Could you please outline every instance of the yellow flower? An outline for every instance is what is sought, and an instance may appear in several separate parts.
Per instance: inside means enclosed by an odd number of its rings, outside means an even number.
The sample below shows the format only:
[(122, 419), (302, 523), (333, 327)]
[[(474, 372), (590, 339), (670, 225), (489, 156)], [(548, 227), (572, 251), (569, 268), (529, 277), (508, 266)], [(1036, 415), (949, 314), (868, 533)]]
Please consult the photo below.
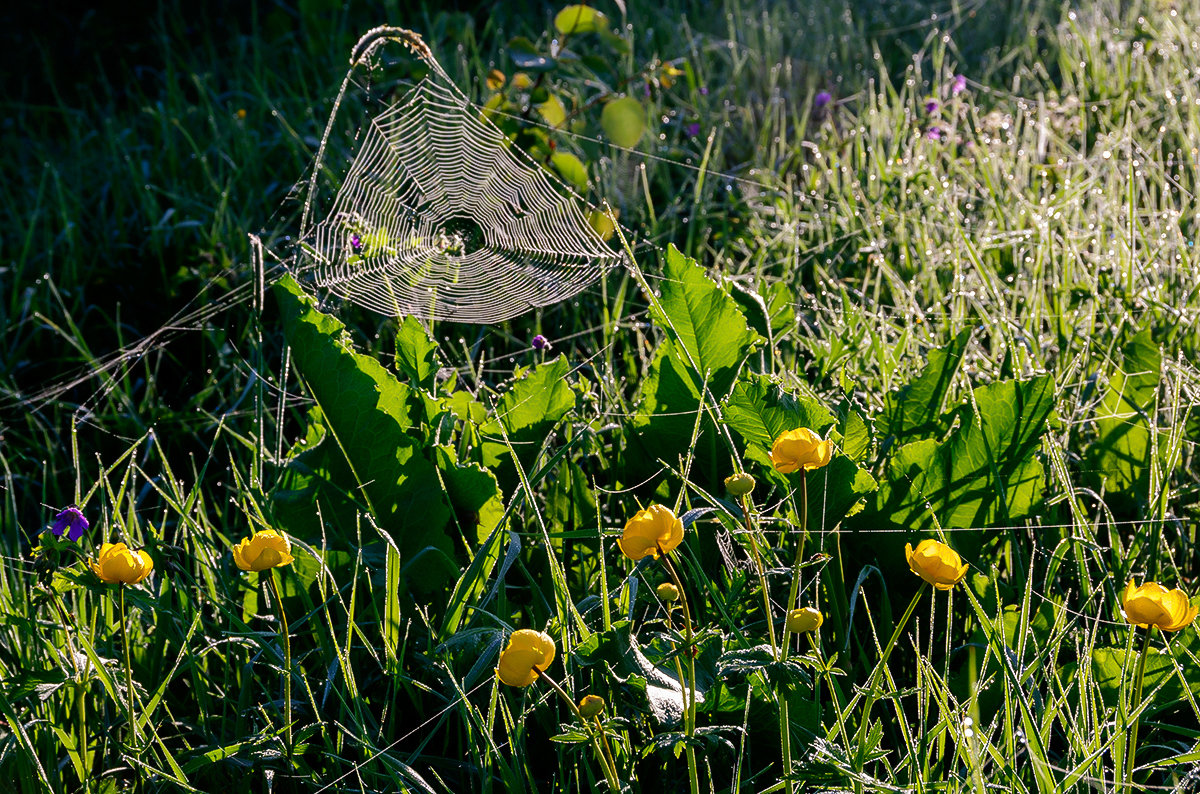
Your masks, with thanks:
[(965, 577), (968, 567), (954, 550), (942, 542), (932, 539), (927, 539), (920, 542), (915, 551), (910, 544), (906, 544), (906, 557), (911, 570), (927, 582), (942, 590), (949, 590)]
[(1189, 625), (1200, 611), (1197, 607), (1191, 605), (1187, 594), (1181, 589), (1168, 590), (1157, 582), (1147, 582), (1137, 587), (1131, 579), (1123, 595), (1123, 606), (1126, 618), (1130, 622), (1145, 628), (1153, 626), (1165, 631), (1176, 631)]
[(815, 432), (808, 428), (799, 428), (782, 433), (775, 441), (771, 449), (770, 458), (775, 469), (781, 473), (787, 474), (799, 470), (813, 470), (827, 465), (832, 457), (832, 446), (829, 441), (821, 439)]
[(799, 634), (814, 631), (822, 625), (823, 617), (820, 611), (810, 606), (791, 610), (787, 615), (786, 624), (789, 631), (794, 634)]
[(683, 536), (683, 526), (681, 520), (668, 508), (662, 505), (654, 504), (648, 508), (640, 510), (625, 525), (622, 538), (618, 541), (618, 545), (623, 553), (632, 560), (637, 561), (648, 555), (654, 556), (671, 551), (681, 543)]
[(553, 639), (545, 633), (527, 629), (522, 629), (514, 632), (510, 638), (508, 645), (500, 655), (497, 672), (501, 681), (510, 686), (523, 687), (532, 684), (538, 676), (539, 672), (547, 669), (554, 659), (556, 651)]
[(94, 573), (103, 581), (107, 583), (135, 584), (146, 578), (153, 569), (153, 561), (144, 550), (131, 550), (123, 543), (103, 543), (96, 561), (89, 560), (89, 565)]
[(250, 538), (245, 538), (233, 548), (234, 561), (240, 569), (250, 571), (260, 571), (293, 563), (294, 558), (290, 552), (290, 541), (286, 536), (274, 530), (269, 529), (256, 532)]
[(602, 713), (606, 705), (604, 699), (596, 695), (586, 695), (579, 701), (579, 709), (581, 716), (587, 719), (597, 716)]

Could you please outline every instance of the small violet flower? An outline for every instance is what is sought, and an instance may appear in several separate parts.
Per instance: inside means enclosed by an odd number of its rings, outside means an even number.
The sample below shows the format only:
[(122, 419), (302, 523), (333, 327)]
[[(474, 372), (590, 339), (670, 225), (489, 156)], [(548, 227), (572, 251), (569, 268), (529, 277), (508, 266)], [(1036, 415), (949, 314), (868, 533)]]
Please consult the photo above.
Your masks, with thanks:
[(930, 140), (939, 141), (941, 140), (941, 132), (938, 127), (934, 126), (935, 127), (930, 127), (926, 133), (926, 137)]
[(940, 105), (936, 99), (928, 99), (925, 104), (925, 111), (929, 114), (934, 114), (938, 112)]
[(353, 234), (350, 239), (350, 246), (355, 252), (359, 252), (361, 248), (362, 243), (360, 238), (358, 234)]
[(953, 79), (951, 90), (951, 96), (957, 96), (966, 90), (966, 84), (967, 80), (964, 74), (957, 74)]
[(532, 340), (531, 344), (534, 349), (540, 351), (547, 351), (552, 349), (552, 345), (546, 337), (538, 333)]
[(826, 91), (820, 91), (814, 98), (814, 110), (820, 110), (824, 108), (832, 101), (832, 97), (830, 93)]
[(56, 537), (62, 537), (65, 531), (68, 541), (77, 542), (89, 527), (90, 523), (76, 506), (69, 506), (56, 515), (51, 531)]
[(701, 86), (699, 89), (699, 93), (704, 96), (708, 96), (709, 90), (706, 86)]
[(693, 122), (684, 126), (684, 131), (687, 136), (693, 138), (697, 137), (700, 132), (700, 126), (698, 122)]

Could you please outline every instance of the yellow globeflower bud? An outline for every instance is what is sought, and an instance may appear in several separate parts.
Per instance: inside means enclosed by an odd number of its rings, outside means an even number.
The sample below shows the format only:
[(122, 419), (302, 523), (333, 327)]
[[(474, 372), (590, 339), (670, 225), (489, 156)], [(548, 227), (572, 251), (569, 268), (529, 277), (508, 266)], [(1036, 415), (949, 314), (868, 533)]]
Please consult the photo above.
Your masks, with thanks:
[(738, 473), (726, 478), (724, 482), (727, 490), (732, 496), (739, 497), (751, 493), (756, 485), (755, 479), (749, 473)]
[(786, 626), (791, 633), (798, 634), (814, 631), (823, 624), (823, 614), (818, 610), (809, 606), (791, 610), (787, 615)]
[(832, 457), (832, 446), (829, 441), (821, 439), (815, 432), (808, 428), (799, 428), (782, 433), (774, 442), (770, 455), (771, 461), (775, 469), (781, 473), (787, 474), (799, 470), (814, 470), (828, 464)]
[(595, 695), (586, 695), (579, 701), (579, 709), (580, 713), (585, 719), (589, 719), (602, 713), (606, 705), (604, 699)]
[(256, 532), (250, 538), (245, 538), (233, 548), (234, 561), (240, 569), (250, 571), (260, 571), (290, 564), (295, 560), (290, 551), (290, 540), (284, 535), (274, 530), (267, 529)]
[(135, 584), (146, 578), (153, 569), (153, 561), (144, 550), (131, 550), (123, 543), (103, 543), (96, 560), (89, 560), (90, 569), (103, 581), (107, 583)]
[(911, 544), (906, 544), (906, 557), (911, 570), (938, 589), (949, 590), (965, 577), (968, 567), (954, 550), (942, 542), (932, 539), (927, 539), (920, 542), (914, 551)]
[(1181, 589), (1168, 590), (1157, 582), (1147, 582), (1137, 587), (1131, 579), (1123, 595), (1123, 606), (1126, 618), (1130, 622), (1147, 629), (1153, 626), (1165, 631), (1173, 632), (1183, 628), (1191, 623), (1200, 611), (1196, 606), (1191, 605), (1188, 595)]
[(632, 560), (637, 561), (648, 555), (656, 557), (672, 550), (681, 543), (683, 536), (683, 526), (681, 520), (668, 508), (662, 505), (655, 504), (639, 511), (627, 522), (618, 545), (622, 552)]
[(529, 629), (521, 629), (513, 633), (506, 648), (500, 655), (497, 672), (501, 681), (509, 686), (524, 687), (530, 685), (536, 680), (540, 671), (546, 670), (555, 658), (556, 648), (553, 639), (545, 633)]
[(659, 599), (665, 602), (670, 603), (679, 600), (680, 596), (680, 592), (677, 586), (669, 582), (660, 584), (655, 590)]

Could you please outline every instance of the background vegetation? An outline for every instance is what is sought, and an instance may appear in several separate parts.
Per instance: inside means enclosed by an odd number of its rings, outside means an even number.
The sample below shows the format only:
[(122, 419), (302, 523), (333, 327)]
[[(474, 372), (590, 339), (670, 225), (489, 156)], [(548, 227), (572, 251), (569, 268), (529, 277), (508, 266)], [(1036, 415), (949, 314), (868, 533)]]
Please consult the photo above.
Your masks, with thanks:
[[(695, 746), (705, 790), (1006, 791), (1197, 790), (1200, 725), (1197, 629), (1155, 635), (1147, 652), (1120, 613), (1120, 593), (1132, 577), (1197, 591), (1199, 272), (1195, 243), (1200, 15), (1191, 5), (1156, 2), (757, 3), (611, 2), (605, 32), (556, 33), (557, 4), (413, 10), (313, 2), (235, 7), (151, 4), (141, 29), (119, 39), (106, 16), (5, 11), (10, 67), (0, 131), (0, 470), (4, 567), (0, 587), (0, 776), (19, 790), (255, 790), (580, 791), (605, 785), (576, 719), (546, 688), (502, 688), (491, 672), (511, 628), (546, 630), (559, 644), (551, 674), (575, 695), (601, 694), (621, 776), (638, 790), (687, 790), (683, 747)], [(392, 321), (309, 295), (278, 269), (260, 306), (246, 232), (286, 262), (320, 136), (358, 35), (383, 22), (417, 30), (465, 92), (524, 148), (591, 201), (613, 205), (658, 298), (619, 268), (574, 300), (489, 327)], [(680, 729), (675, 665), (683, 626), (653, 595), (664, 569), (625, 561), (613, 543), (628, 518), (651, 501), (675, 507), (689, 526), (679, 561), (699, 635), (695, 660), (703, 694), (696, 737)], [(801, 597), (826, 613), (818, 644), (801, 643), (790, 667), (762, 657), (769, 619), (781, 622), (799, 543), (806, 542)], [(957, 548), (971, 572), (951, 596), (925, 594), (904, 630), (893, 633), (920, 584), (904, 563), (904, 544), (936, 535)], [(808, 481), (808, 526), (801, 526), (801, 481), (772, 471), (766, 453), (776, 433), (802, 424), (836, 439), (838, 457)], [(297, 563), (280, 571), (281, 605), (260, 575), (237, 570), (228, 551), (240, 538), (269, 525), (295, 538)], [(122, 601), (81, 564), (104, 541), (147, 548), (156, 572)], [(623, 94), (640, 102), (646, 128), (624, 147), (613, 146), (602, 109)], [(81, 544), (54, 542), (41, 533), (72, 502), (93, 522)], [(721, 483), (737, 469), (758, 477), (752, 529)], [(363, 120), (352, 115), (334, 131), (328, 163), (346, 163)], [(766, 553), (774, 616), (764, 615), (749, 538)], [(777, 714), (788, 704), (794, 766), (783, 769)], [(128, 638), (136, 709), (130, 723), (122, 641)], [(287, 733), (281, 671), (291, 668), (292, 731)], [(1142, 724), (1132, 773), (1126, 745), (1134, 719)], [(280, 641), (279, 607), (288, 618), (291, 664)], [(1145, 653), (1144, 703), (1132, 680)]]

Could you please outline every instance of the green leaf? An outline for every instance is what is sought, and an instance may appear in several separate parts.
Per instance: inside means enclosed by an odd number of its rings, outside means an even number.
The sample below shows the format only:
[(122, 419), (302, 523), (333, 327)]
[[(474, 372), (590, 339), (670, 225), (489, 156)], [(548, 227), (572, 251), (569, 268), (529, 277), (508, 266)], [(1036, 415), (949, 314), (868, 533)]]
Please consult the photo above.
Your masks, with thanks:
[(554, 25), (557, 31), (562, 34), (580, 34), (600, 31), (608, 28), (608, 20), (604, 14), (590, 7), (583, 5), (570, 5), (559, 11), (554, 20)]
[(545, 99), (537, 103), (536, 107), (545, 122), (552, 127), (556, 128), (561, 126), (565, 122), (567, 115), (567, 111), (560, 98), (554, 94), (548, 93)]
[(970, 335), (970, 330), (963, 330), (945, 348), (929, 351), (927, 364), (915, 380), (896, 391), (886, 394), (884, 410), (877, 421), (881, 437), (891, 436), (893, 445), (917, 438), (928, 438), (940, 435), (939, 419), (950, 384), (962, 361)]
[(557, 64), (555, 59), (540, 53), (531, 41), (523, 37), (516, 37), (508, 42), (508, 55), (518, 69), (538, 73), (553, 70)]
[(493, 473), (473, 463), (458, 463), (452, 447), (439, 447), (437, 453), (438, 464), (449, 499), (460, 527), (471, 540), (483, 541), (501, 523), (505, 509), (503, 498), (497, 481)]
[(823, 436), (837, 422), (834, 414), (811, 397), (793, 395), (766, 375), (759, 374), (743, 378), (736, 384), (725, 406), (724, 415), (727, 424), (749, 444), (759, 444), (769, 449), (777, 437), (786, 431), (801, 427), (808, 427)]
[(507, 487), (516, 481), (505, 435), (515, 451), (524, 469), (529, 469), (545, 441), (559, 421), (575, 406), (576, 394), (567, 381), (570, 365), (563, 355), (554, 360), (542, 363), (529, 372), (525, 377), (510, 384), (510, 388), (497, 402), (495, 415), (479, 429), (486, 440), (481, 445), (483, 466), (489, 469), (500, 467), (498, 478)]
[(567, 152), (556, 152), (551, 159), (552, 164), (561, 178), (582, 194), (588, 190), (588, 174), (586, 165), (575, 155)]
[[(927, 438), (900, 447), (887, 463), (885, 483), (879, 489), (872, 520), (908, 529), (986, 527), (1000, 523), (1006, 526), (1032, 514), (1045, 487), (1043, 466), (1036, 456), (1044, 432), (1054, 419), (1054, 385), (1052, 376), (1042, 376), (1024, 381), (1006, 381), (974, 389), (972, 402), (962, 408), (957, 429), (942, 443)], [(973, 532), (962, 542), (977, 548), (981, 538)]]
[[(1149, 697), (1153, 692), (1153, 699), (1142, 719), (1164, 709), (1177, 707), (1187, 699), (1184, 687), (1184, 678), (1193, 697), (1200, 698), (1200, 677), (1194, 674), (1195, 660), (1200, 654), (1200, 636), (1194, 631), (1184, 630), (1177, 639), (1173, 638), (1170, 644), (1170, 653), (1153, 646), (1147, 658), (1143, 688), (1144, 696)], [(1090, 654), (1091, 674), (1098, 685), (1106, 705), (1115, 709), (1123, 687), (1131, 693), (1133, 672), (1140, 654), (1140, 648), (1135, 648), (1128, 656), (1125, 647), (1097, 647)], [(1072, 664), (1064, 671), (1069, 676), (1074, 676), (1077, 666)], [(1200, 603), (1200, 597), (1192, 600), (1193, 605)]]
[(429, 393), (433, 392), (435, 378), (438, 368), (436, 357), (437, 347), (417, 318), (409, 314), (404, 320), (397, 331), (396, 344), (396, 365), (413, 383)]
[[(285, 335), (292, 350), (292, 360), (316, 402), (328, 433), (318, 446), (293, 459), (281, 488), (284, 498), (277, 516), (288, 531), (302, 538), (317, 538), (320, 531), (314, 507), (319, 507), (327, 528), (340, 532), (347, 543), (357, 537), (354, 507), (365, 506), (381, 529), (393, 538), (406, 558), (431, 546), (450, 556), (454, 548), (444, 530), (451, 515), (435, 467), (425, 456), (417, 441), (405, 431), (413, 424), (407, 412), (411, 388), (399, 382), (376, 360), (354, 351), (339, 320), (317, 311), (313, 302), (289, 275), (276, 283), (274, 290), (280, 305)], [(446, 581), (449, 566), (422, 565), (415, 569), (413, 584), (422, 589), (434, 588)]]
[(615, 145), (624, 148), (632, 148), (636, 146), (646, 129), (645, 111), (640, 102), (632, 97), (624, 97), (607, 103), (602, 110), (601, 123), (603, 131)]
[[(749, 328), (735, 301), (716, 283), (708, 277), (703, 268), (671, 246), (665, 264), (660, 308), (656, 304), (652, 314), (657, 325), (667, 331), (668, 339), (659, 345), (641, 389), (641, 399), (633, 424), (640, 449), (631, 456), (631, 472), (637, 477), (657, 459), (673, 462), (690, 444), (706, 378), (712, 398), (719, 401), (726, 397), (743, 362), (761, 339)], [(711, 422), (705, 418), (699, 448), (711, 449)], [(713, 400), (706, 396), (703, 401), (708, 406)], [(709, 463), (715, 465), (715, 458), (706, 456)]]
[(1153, 413), (1160, 383), (1161, 353), (1147, 329), (1137, 334), (1124, 348), (1122, 364), (1113, 374), (1097, 412), (1096, 422), (1097, 440), (1089, 452), (1093, 468), (1100, 474), (1106, 491), (1122, 492), (1134, 488), (1144, 476), (1150, 453), (1151, 430), (1148, 419)]

